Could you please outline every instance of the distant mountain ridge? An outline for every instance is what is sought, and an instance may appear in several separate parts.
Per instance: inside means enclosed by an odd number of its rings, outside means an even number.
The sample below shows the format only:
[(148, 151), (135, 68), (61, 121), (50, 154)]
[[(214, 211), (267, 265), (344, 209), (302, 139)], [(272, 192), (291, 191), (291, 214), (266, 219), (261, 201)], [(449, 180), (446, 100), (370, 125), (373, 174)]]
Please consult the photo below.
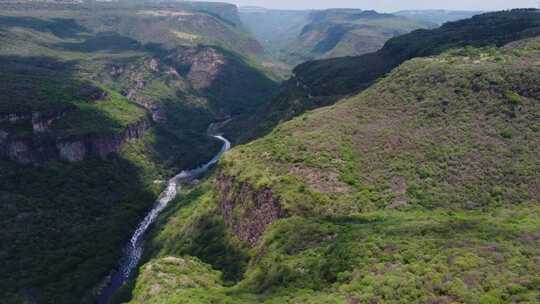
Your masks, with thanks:
[(468, 19), (447, 23), (439, 28), (428, 30), (419, 30), (391, 39), (377, 52), (360, 56), (345, 58), (338, 58), (307, 63), (297, 66), (294, 71), (300, 81), (310, 87), (311, 95), (326, 95), (347, 94), (368, 85), (372, 81), (388, 72), (394, 67), (406, 60), (416, 57), (423, 57), (437, 54), (451, 48), (469, 45), (473, 46), (502, 45), (518, 39), (535, 36), (540, 32), (540, 10), (534, 9), (517, 9), (515, 10), (481, 14)]
[(374, 11), (364, 11), (357, 9), (332, 9), (317, 11), (285, 11), (247, 8), (247, 9), (240, 8), (240, 15), (243, 23), (261, 42), (273, 58), (293, 66), (303, 62), (315, 59), (357, 55), (372, 52), (380, 48), (389, 39), (416, 29), (434, 27), (432, 23), (416, 21), (406, 18), (389, 14), (381, 14)]
[(478, 15), (484, 13), (483, 11), (470, 11), (448, 10), (405, 10), (403, 11), (399, 11), (394, 13), (395, 15), (407, 17), (412, 19), (435, 23), (436, 24), (441, 25), (445, 23), (470, 18), (475, 15)]

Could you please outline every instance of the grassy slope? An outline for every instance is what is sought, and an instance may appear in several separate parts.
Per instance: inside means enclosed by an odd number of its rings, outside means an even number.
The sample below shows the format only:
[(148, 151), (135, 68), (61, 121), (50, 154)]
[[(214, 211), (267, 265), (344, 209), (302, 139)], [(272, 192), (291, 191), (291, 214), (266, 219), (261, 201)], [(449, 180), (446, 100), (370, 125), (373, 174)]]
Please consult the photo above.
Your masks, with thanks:
[(286, 121), (308, 110), (332, 104), (344, 96), (355, 94), (371, 85), (375, 81), (389, 72), (403, 62), (409, 59), (439, 54), (451, 48), (469, 46), (500, 46), (516, 40), (537, 35), (540, 29), (540, 14), (538, 10), (514, 10), (484, 14), (465, 20), (446, 24), (439, 28), (431, 30), (420, 30), (389, 40), (382, 49), (374, 53), (353, 57), (338, 58), (308, 62), (300, 65), (295, 68), (293, 77), (285, 83), (279, 95), (274, 98), (272, 102), (261, 108), (251, 120), (243, 122), (245, 132), (239, 134), (232, 129), (230, 133), (241, 142), (258, 137), (270, 131), (281, 122)]
[[(118, 155), (112, 155), (106, 160), (93, 159), (77, 163), (48, 163), (43, 166), (24, 166), (0, 160), (0, 221), (4, 228), (1, 234), (0, 266), (4, 271), (0, 286), (0, 303), (23, 303), (35, 301), (42, 303), (92, 303), (94, 288), (109, 272), (118, 260), (121, 247), (143, 214), (153, 203), (163, 184), (154, 181), (161, 181), (183, 169), (207, 161), (219, 148), (221, 143), (208, 138), (205, 133), (207, 125), (221, 109), (238, 115), (258, 101), (258, 95), (238, 100), (234, 93), (235, 88), (253, 87), (264, 94), (275, 85), (241, 56), (222, 49), (232, 64), (220, 77), (229, 77), (233, 87), (224, 89), (223, 80), (206, 92), (188, 92), (188, 98), (177, 94), (177, 89), (186, 89), (165, 77), (151, 79), (148, 67), (143, 66), (148, 59), (172, 53), (183, 40), (163, 35), (151, 36), (157, 32), (168, 33), (168, 27), (181, 25), (159, 23), (167, 16), (139, 17), (132, 8), (86, 8), (49, 4), (5, 4), (9, 8), (0, 13), (0, 112), (56, 111), (68, 108), (74, 110), (54, 123), (50, 131), (41, 135), (57, 137), (115, 133), (148, 114), (144, 110), (119, 94), (131, 83), (112, 78), (109, 69), (112, 64), (132, 64), (140, 68), (129, 71), (152, 80), (141, 94), (145, 98), (168, 104), (169, 124), (153, 126), (141, 140), (128, 143)], [(200, 42), (232, 41), (232, 24), (225, 24), (219, 19), (200, 13), (203, 21), (210, 19), (214, 21), (211, 25), (229, 35), (224, 38), (210, 29), (199, 29)], [(152, 38), (157, 42), (169, 42), (171, 49), (142, 46)], [(201, 108), (188, 102), (200, 96), (210, 98), (210, 104)], [(16, 127), (21, 136), (33, 136), (30, 124)], [(93, 97), (107, 91), (107, 98), (95, 102)], [(152, 33), (139, 30), (145, 24)], [(196, 31), (195, 26), (182, 28)], [(246, 43), (239, 42), (234, 46), (241, 47)], [(3, 124), (0, 128), (15, 128)]]
[[(223, 226), (217, 201), (220, 195), (209, 182), (196, 188), (167, 211), (153, 237), (154, 259), (144, 267), (136, 285), (133, 303), (409, 303), (536, 303), (540, 299), (539, 250), (540, 217), (539, 200), (539, 84), (540, 42), (536, 39), (502, 49), (493, 48), (458, 50), (434, 57), (408, 61), (365, 92), (328, 107), (311, 112), (281, 125), (270, 134), (252, 143), (234, 148), (220, 164), (219, 171), (259, 188), (269, 187), (280, 200), (289, 216), (271, 225), (259, 244), (251, 249), (236, 245), (237, 240)], [(170, 255), (189, 260), (191, 254), (228, 274), (218, 262), (229, 255), (236, 256), (234, 266), (244, 270), (243, 256), (250, 258), (243, 278), (233, 286), (216, 280), (216, 274), (200, 263), (171, 263)], [(201, 250), (218, 241), (221, 256), (211, 258)], [(204, 281), (211, 283), (167, 285), (168, 279)], [(186, 276), (185, 271), (194, 267), (198, 275)]]
[[(326, 181), (313, 178), (314, 188), (347, 190), (339, 195), (345, 204), (355, 197), (354, 188), (360, 189), (367, 184), (388, 184), (393, 173), (410, 180), (417, 192), (408, 193), (414, 201), (414, 194), (420, 194), (425, 207), (449, 207), (464, 208), (467, 201), (478, 201), (484, 193), (498, 194), (492, 188), (503, 188), (499, 198), (517, 203), (536, 197), (534, 169), (537, 163), (533, 153), (539, 148), (534, 136), (538, 130), (537, 114), (539, 93), (536, 86), (540, 80), (534, 63), (538, 60), (536, 50), (499, 50), (491, 48), (458, 51), (439, 57), (409, 61), (360, 95), (342, 101), (335, 106), (321, 109), (279, 126), (267, 137), (236, 149), (225, 158), (224, 167), (231, 168), (233, 175), (250, 176), (249, 168), (258, 168), (253, 172), (267, 172), (274, 167), (280, 175), (290, 172), (298, 163), (299, 177), (304, 172), (326, 176)], [(396, 194), (389, 192), (381, 198), (388, 202)], [(236, 165), (237, 161), (252, 164), (247, 168)], [(273, 182), (270, 174), (265, 174), (263, 178)], [(497, 201), (495, 196), (484, 203)], [(336, 203), (341, 200), (327, 198)]]

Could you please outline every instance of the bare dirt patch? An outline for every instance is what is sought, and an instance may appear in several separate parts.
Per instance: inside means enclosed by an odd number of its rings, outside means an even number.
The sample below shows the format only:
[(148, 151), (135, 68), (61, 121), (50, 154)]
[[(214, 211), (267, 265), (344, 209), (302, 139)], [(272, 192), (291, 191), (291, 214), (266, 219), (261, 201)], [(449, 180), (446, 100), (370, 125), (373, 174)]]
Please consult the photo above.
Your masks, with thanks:
[(342, 193), (351, 192), (353, 189), (347, 184), (339, 180), (339, 173), (332, 171), (325, 171), (305, 166), (296, 165), (289, 169), (291, 173), (299, 177), (306, 182), (307, 185), (314, 190), (324, 193)]

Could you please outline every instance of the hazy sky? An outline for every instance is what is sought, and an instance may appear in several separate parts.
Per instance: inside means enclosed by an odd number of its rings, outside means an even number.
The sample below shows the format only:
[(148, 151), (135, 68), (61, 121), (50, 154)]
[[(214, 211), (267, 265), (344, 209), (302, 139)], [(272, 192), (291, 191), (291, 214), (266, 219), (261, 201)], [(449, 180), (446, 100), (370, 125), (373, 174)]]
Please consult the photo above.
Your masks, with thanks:
[(221, 0), (224, 2), (229, 2), (244, 6), (260, 6), (270, 8), (304, 9), (309, 8), (314, 9), (342, 7), (368, 9), (374, 9), (380, 11), (393, 11), (407, 9), (432, 9), (436, 8), (470, 10), (497, 10), (520, 7), (539, 7), (540, 0)]

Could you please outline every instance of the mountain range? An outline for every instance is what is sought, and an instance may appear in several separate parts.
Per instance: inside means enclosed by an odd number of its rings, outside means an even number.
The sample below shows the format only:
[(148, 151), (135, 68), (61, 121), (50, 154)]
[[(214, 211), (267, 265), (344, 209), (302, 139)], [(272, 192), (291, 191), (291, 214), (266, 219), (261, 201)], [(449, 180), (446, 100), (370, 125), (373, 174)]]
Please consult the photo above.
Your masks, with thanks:
[(293, 11), (271, 10), (250, 7), (240, 8), (240, 18), (245, 25), (262, 44), (270, 57), (290, 67), (309, 60), (347, 56), (360, 55), (378, 50), (388, 39), (417, 29), (435, 27), (433, 23), (420, 20), (415, 20), (391, 14), (383, 14), (372, 11), (365, 11), (357, 9), (332, 9), (317, 11)]

